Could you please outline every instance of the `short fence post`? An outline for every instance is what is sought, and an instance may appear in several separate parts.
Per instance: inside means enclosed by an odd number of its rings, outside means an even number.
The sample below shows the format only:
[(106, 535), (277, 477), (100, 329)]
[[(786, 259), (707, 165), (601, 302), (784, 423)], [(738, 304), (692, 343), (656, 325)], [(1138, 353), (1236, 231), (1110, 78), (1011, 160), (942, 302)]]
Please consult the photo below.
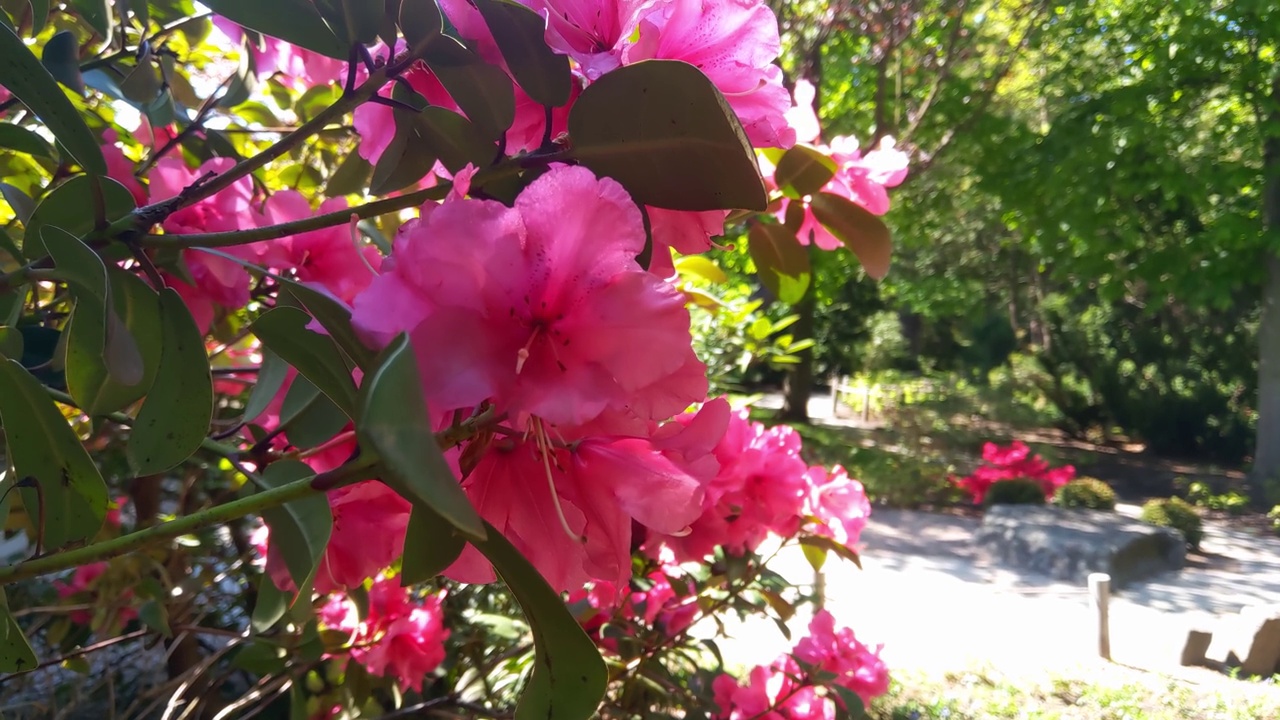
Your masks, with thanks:
[(871, 394), (872, 388), (869, 379), (864, 387), (864, 393), (862, 413), (862, 420), (865, 422), (869, 421), (871, 408)]
[(834, 419), (839, 417), (840, 401), (840, 391), (842, 383), (842, 377), (838, 374), (833, 374), (831, 382), (832, 388), (832, 410), (831, 415)]
[(1109, 575), (1104, 573), (1091, 573), (1088, 577), (1088, 586), (1095, 623), (1099, 656), (1110, 662), (1111, 658), (1109, 628), (1109, 604), (1111, 579)]

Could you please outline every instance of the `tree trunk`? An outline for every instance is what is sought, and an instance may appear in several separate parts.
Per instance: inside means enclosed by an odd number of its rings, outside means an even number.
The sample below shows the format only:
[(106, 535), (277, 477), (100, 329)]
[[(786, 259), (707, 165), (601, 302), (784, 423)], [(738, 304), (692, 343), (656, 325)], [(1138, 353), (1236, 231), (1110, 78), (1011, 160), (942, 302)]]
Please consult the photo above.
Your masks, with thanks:
[(1266, 239), (1265, 248), (1268, 276), (1264, 292), (1261, 322), (1258, 330), (1259, 350), (1259, 364), (1256, 441), (1251, 480), (1251, 493), (1255, 502), (1263, 506), (1280, 501), (1280, 258), (1277, 254), (1280, 250), (1280, 133), (1275, 129), (1280, 121), (1280, 76), (1271, 85), (1268, 117), (1259, 119), (1264, 132), (1263, 165), (1264, 178), (1263, 213)]

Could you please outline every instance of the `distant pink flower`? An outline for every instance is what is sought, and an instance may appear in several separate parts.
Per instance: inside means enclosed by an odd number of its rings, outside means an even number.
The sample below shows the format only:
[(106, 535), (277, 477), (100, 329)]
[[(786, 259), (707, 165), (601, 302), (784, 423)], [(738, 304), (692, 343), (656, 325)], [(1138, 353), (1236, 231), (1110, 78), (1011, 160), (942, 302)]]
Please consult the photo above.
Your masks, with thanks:
[(798, 79), (795, 83), (793, 94), (794, 104), (787, 112), (785, 116), (789, 125), (795, 130), (798, 143), (816, 143), (820, 138), (821, 130), (814, 106), (816, 95), (816, 87), (806, 79)]
[(958, 487), (970, 493), (975, 504), (982, 504), (991, 486), (1000, 481), (1018, 479), (1028, 479), (1039, 483), (1047, 500), (1053, 497), (1057, 490), (1075, 477), (1075, 467), (1068, 465), (1051, 469), (1048, 462), (1039, 455), (1031, 455), (1030, 449), (1025, 443), (1015, 440), (1009, 446), (1003, 447), (989, 441), (983, 445), (983, 458), (986, 463), (964, 478), (952, 478), (952, 482)]
[(820, 670), (835, 674), (836, 678), (831, 682), (852, 690), (860, 697), (865, 705), (870, 703), (872, 699), (888, 692), (890, 680), (887, 667), (879, 656), (882, 647), (871, 648), (859, 642), (850, 628), (836, 628), (833, 616), (827, 610), (820, 610), (809, 624), (809, 635), (799, 641), (793, 653), (797, 659)]
[[(94, 604), (105, 604), (113, 606), (111, 621), (123, 624), (137, 617), (137, 611), (129, 604), (134, 596), (131, 589), (125, 588), (116, 595), (108, 597), (101, 594), (97, 588), (98, 581), (109, 568), (109, 562), (101, 561), (76, 567), (68, 581), (56, 580), (52, 583), (60, 599), (73, 599)], [(69, 618), (74, 624), (89, 625), (93, 619), (93, 613), (88, 610), (76, 610), (69, 613)]]
[(122, 512), (124, 507), (128, 501), (128, 496), (119, 496), (111, 502), (106, 512), (104, 519), (104, 524), (109, 527), (118, 528), (122, 525)]
[(378, 577), (368, 591), (369, 604), (368, 615), (362, 623), (359, 619), (354, 604), (344, 597), (335, 596), (326, 603), (317, 615), (326, 628), (338, 630), (351, 635), (350, 657), (375, 675), (395, 678), (403, 688), (419, 690), (426, 676), (445, 660), (444, 644), (450, 633), (444, 626), (443, 595), (439, 594), (420, 599), (412, 598), (407, 588), (400, 587), (398, 577)]
[(809, 490), (806, 500), (805, 515), (816, 519), (809, 527), (812, 532), (828, 537), (840, 544), (849, 547), (856, 545), (871, 512), (871, 507), (861, 483), (848, 477), (844, 469), (837, 465), (829, 472), (821, 466), (811, 467), (808, 472)]
[[(382, 257), (376, 248), (368, 245), (358, 248), (347, 223), (338, 226), (307, 232), (262, 244), (262, 261), (266, 266), (280, 270), (293, 270), (301, 282), (318, 284), (345, 303), (349, 303), (372, 282), (377, 268), (381, 265)], [(309, 201), (298, 191), (286, 190), (274, 192), (264, 205), (261, 221), (264, 226), (301, 220), (314, 215), (343, 211), (349, 207), (345, 198), (330, 198), (313, 210)]]
[(635, 412), (652, 419), (666, 418), (706, 395), (705, 369), (692, 353), (688, 313), (680, 293), (640, 268), (633, 259), (645, 246), (639, 212), (621, 186), (580, 167), (556, 167), (521, 192), (512, 209), (491, 201), (452, 199), (402, 227), (381, 275), (354, 302), (353, 323), (370, 341), (382, 346), (400, 331), (409, 331), (418, 355), (429, 402), (441, 409), (469, 408), (491, 397), (501, 410), (536, 415), (554, 424), (583, 424), (610, 408)]

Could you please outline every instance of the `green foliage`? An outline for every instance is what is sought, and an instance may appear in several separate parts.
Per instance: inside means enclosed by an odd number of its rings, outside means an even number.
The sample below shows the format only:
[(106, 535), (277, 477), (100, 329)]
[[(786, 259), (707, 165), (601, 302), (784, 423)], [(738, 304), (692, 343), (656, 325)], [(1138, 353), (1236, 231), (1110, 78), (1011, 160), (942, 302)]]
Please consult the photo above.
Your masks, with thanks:
[(1196, 506), (1207, 508), (1211, 510), (1224, 511), (1234, 515), (1239, 515), (1248, 511), (1250, 502), (1249, 498), (1241, 493), (1233, 490), (1217, 495), (1208, 484), (1203, 482), (1192, 482), (1188, 488), (1186, 499)]
[(1099, 510), (1114, 510), (1116, 505), (1116, 495), (1113, 489), (1106, 483), (1096, 478), (1088, 477), (1078, 477), (1060, 488), (1053, 499), (1054, 503), (1062, 507), (1075, 508), (1083, 508)]
[(796, 243), (794, 230), (786, 226), (773, 223), (753, 223), (748, 232), (748, 248), (761, 281), (782, 303), (793, 304), (800, 302), (809, 288), (812, 274), (809, 248)]
[(1045, 493), (1040, 482), (1029, 478), (1015, 478), (995, 482), (987, 491), (983, 500), (984, 507), (1002, 504), (1046, 504)]
[(1198, 549), (1203, 536), (1202, 521), (1194, 507), (1180, 498), (1173, 497), (1165, 499), (1153, 499), (1144, 504), (1140, 515), (1141, 520), (1154, 525), (1176, 529), (1181, 533), (1192, 548)]

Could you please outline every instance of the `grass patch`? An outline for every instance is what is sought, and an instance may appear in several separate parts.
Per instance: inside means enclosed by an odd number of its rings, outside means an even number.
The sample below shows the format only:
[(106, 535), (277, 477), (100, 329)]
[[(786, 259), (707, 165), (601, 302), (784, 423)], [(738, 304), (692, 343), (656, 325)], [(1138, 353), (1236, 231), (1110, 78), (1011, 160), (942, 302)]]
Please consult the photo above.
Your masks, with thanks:
[(950, 674), (940, 679), (917, 674), (896, 678), (890, 693), (874, 702), (868, 715), (875, 720), (1263, 720), (1280, 718), (1280, 696), (1274, 680), (1253, 683), (1227, 680), (1207, 686), (1139, 673), (1107, 670), (1104, 678), (1057, 677), (1042, 681), (1014, 680), (981, 670)]

